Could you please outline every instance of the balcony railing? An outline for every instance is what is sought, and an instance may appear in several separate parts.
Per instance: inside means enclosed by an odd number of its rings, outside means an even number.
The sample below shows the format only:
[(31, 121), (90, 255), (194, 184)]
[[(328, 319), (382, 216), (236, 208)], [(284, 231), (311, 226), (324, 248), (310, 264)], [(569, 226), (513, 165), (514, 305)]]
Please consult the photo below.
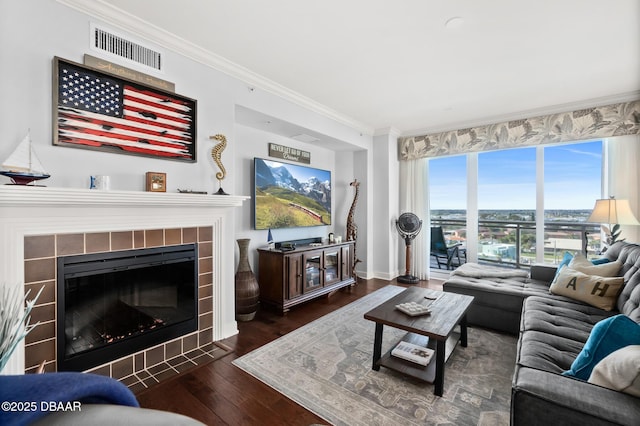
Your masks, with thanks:
[[(545, 223), (544, 240), (540, 245), (536, 240), (536, 223), (532, 221), (479, 220), (478, 249), (478, 263), (500, 264), (507, 267), (528, 268), (530, 264), (536, 262), (538, 250), (543, 250), (544, 263), (558, 264), (561, 260), (565, 251), (574, 252), (587, 250), (587, 257), (595, 257), (600, 249), (600, 228), (598, 224), (574, 222), (559, 222), (551, 221)], [(437, 219), (431, 218), (431, 226), (442, 226), (448, 244), (462, 243), (461, 249), (466, 247), (466, 219)]]

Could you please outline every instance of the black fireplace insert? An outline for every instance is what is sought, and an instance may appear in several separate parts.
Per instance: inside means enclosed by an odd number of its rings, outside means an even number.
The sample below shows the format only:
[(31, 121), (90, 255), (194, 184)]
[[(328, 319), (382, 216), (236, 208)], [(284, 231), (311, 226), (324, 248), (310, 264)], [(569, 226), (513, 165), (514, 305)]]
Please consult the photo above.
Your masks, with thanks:
[(57, 355), (58, 371), (83, 371), (197, 330), (198, 322), (198, 260), (196, 243), (183, 245), (58, 257), (57, 282), (57, 304), (58, 310), (57, 333)]

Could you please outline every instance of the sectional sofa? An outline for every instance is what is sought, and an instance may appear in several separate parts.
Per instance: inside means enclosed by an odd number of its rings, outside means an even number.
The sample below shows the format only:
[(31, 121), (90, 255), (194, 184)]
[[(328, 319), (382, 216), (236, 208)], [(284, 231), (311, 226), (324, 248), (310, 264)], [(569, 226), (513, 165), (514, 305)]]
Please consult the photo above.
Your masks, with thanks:
[[(620, 269), (614, 275), (624, 278), (603, 279), (596, 283), (593, 292), (601, 290), (604, 282), (619, 283), (621, 288), (613, 294), (609, 311), (572, 297), (556, 294), (561, 277), (553, 281), (557, 273), (570, 274), (573, 270), (567, 264), (567, 269), (558, 271), (555, 267), (537, 265), (532, 267), (529, 274), (511, 270), (501, 276), (490, 267), (487, 274), (472, 273), (462, 274), (454, 272), (443, 285), (444, 291), (473, 295), (475, 299), (468, 312), (467, 319), (469, 324), (503, 331), (519, 335), (517, 356), (512, 385), (511, 414), (511, 425), (640, 425), (640, 394), (636, 394), (639, 384), (640, 361), (637, 350), (640, 346), (630, 346), (615, 354), (629, 353), (628, 348), (637, 351), (625, 361), (627, 369), (622, 379), (633, 384), (622, 391), (622, 385), (602, 382), (585, 375), (581, 378), (572, 376), (577, 365), (596, 361), (592, 345), (599, 345), (600, 332), (610, 324), (619, 324), (621, 319), (630, 329), (625, 329), (622, 338), (640, 338), (640, 246), (618, 241), (605, 252), (603, 261), (611, 263), (608, 268)], [(574, 290), (576, 281), (564, 280), (563, 289)], [(598, 366), (594, 370), (601, 371), (605, 367)], [(633, 340), (630, 345), (640, 345)], [(614, 371), (617, 367), (605, 371)]]

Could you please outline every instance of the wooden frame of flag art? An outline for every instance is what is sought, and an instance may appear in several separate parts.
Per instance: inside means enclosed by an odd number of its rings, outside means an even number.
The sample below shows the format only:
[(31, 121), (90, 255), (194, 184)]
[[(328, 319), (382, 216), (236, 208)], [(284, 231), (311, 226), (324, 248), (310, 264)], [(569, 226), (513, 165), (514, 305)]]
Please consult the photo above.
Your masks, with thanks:
[(53, 145), (73, 147), (116, 153), (137, 155), (190, 162), (196, 162), (196, 100), (158, 89), (85, 66), (55, 56), (53, 83)]

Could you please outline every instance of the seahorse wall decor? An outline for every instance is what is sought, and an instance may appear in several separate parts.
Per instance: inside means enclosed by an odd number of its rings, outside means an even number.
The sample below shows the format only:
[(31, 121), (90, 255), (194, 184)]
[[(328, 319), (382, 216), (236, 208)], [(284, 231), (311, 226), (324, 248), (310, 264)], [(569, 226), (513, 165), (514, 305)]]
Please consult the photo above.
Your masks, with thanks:
[(355, 270), (357, 263), (361, 262), (361, 260), (357, 258), (356, 250), (357, 238), (357, 226), (354, 221), (354, 217), (355, 209), (357, 202), (359, 194), (359, 189), (360, 183), (355, 178), (354, 181), (350, 183), (350, 186), (354, 186), (355, 190), (354, 198), (349, 211), (347, 219), (346, 229), (347, 233), (346, 238), (347, 241), (354, 241), (354, 248), (352, 268), (352, 276), (356, 277)]
[(219, 183), (219, 189), (216, 195), (229, 195), (222, 189), (221, 182), (226, 176), (226, 170), (221, 160), (222, 152), (226, 148), (227, 144), (227, 140), (225, 136), (221, 134), (217, 134), (209, 138), (212, 140), (216, 140), (220, 142), (214, 146), (211, 151), (211, 155), (214, 161), (217, 165), (219, 167), (220, 171), (216, 173), (216, 177)]

